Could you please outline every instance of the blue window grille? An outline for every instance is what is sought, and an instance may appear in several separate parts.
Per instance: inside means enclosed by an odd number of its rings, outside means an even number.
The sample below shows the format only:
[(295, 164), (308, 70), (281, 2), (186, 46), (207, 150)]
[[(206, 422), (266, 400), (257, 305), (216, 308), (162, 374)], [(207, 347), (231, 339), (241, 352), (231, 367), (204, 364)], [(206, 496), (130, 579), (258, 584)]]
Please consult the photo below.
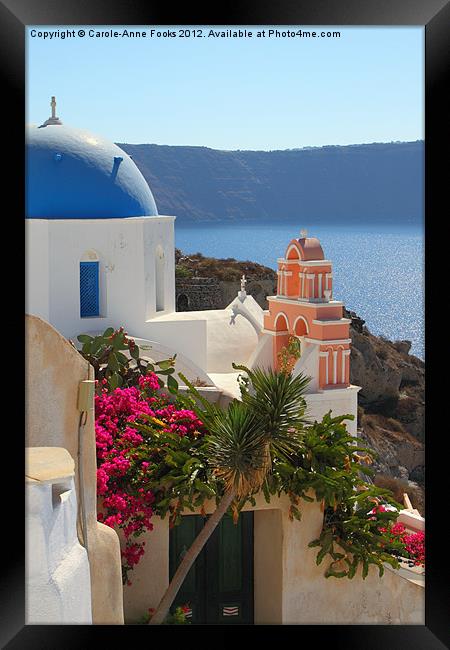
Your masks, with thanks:
[(92, 317), (99, 316), (99, 262), (95, 261), (93, 262), (80, 262), (80, 317)]

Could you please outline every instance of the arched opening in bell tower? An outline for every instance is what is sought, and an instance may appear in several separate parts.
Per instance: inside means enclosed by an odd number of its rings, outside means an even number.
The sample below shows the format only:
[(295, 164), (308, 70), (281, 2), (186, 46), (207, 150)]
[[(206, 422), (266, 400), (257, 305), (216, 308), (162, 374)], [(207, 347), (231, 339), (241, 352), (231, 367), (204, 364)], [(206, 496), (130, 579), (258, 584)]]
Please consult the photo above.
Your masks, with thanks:
[(289, 326), (288, 317), (281, 311), (276, 317), (274, 324), (275, 334), (274, 357), (274, 367), (280, 370), (281, 362), (281, 358), (280, 357), (284, 348), (288, 347), (289, 337)]
[(299, 342), (300, 348), (300, 355), (304, 353), (305, 344), (304, 337), (309, 334), (309, 328), (307, 320), (302, 316), (298, 316), (295, 321), (293, 329), (293, 333), (297, 338)]

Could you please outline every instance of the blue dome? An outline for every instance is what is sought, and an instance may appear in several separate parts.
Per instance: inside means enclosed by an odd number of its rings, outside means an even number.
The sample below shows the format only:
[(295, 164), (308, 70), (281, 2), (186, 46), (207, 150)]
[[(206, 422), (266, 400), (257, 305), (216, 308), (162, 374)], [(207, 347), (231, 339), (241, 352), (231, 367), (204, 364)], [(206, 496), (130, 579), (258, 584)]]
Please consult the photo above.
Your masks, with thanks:
[(158, 212), (152, 193), (143, 176), (128, 154), (111, 142), (86, 131), (68, 127), (62, 124), (51, 124), (43, 127), (29, 126), (27, 130), (26, 214), (27, 218), (59, 219), (97, 219), (156, 216)]

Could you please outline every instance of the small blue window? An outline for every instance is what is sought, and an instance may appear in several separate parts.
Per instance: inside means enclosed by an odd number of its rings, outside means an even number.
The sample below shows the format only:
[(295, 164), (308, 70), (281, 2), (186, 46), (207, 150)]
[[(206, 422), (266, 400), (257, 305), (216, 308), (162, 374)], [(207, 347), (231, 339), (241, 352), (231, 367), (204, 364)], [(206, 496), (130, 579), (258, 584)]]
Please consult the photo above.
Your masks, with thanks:
[(94, 317), (99, 316), (99, 264), (98, 260), (93, 262), (80, 262), (80, 317)]

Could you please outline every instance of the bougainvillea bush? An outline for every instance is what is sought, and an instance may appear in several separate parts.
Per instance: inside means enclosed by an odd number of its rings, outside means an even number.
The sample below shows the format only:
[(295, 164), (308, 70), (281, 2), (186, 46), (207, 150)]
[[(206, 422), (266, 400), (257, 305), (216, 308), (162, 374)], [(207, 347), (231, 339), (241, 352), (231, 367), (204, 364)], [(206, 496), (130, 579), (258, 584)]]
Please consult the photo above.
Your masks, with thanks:
[(425, 567), (425, 536), (424, 532), (420, 531), (413, 533), (409, 533), (403, 524), (399, 522), (397, 522), (390, 527), (389, 532), (392, 540), (399, 540), (404, 546), (405, 551), (399, 556), (409, 559), (412, 566), (418, 566)]
[[(109, 393), (106, 385), (100, 395), (95, 396), (97, 461), (97, 487), (100, 503), (99, 520), (108, 526), (122, 528), (126, 543), (122, 552), (124, 581), (129, 582), (128, 573), (139, 561), (144, 552), (145, 543), (138, 540), (144, 531), (152, 530), (151, 519), (154, 513), (165, 514), (170, 504), (165, 502), (165, 492), (164, 481), (170, 473), (172, 462), (171, 455), (179, 450), (173, 448), (185, 444), (190, 447), (205, 434), (202, 424), (193, 411), (181, 408), (176, 402), (170, 402), (167, 395), (158, 393), (160, 386), (156, 374), (152, 372), (139, 378), (137, 387), (116, 388)], [(139, 430), (135, 427), (139, 423), (144, 426)]]

